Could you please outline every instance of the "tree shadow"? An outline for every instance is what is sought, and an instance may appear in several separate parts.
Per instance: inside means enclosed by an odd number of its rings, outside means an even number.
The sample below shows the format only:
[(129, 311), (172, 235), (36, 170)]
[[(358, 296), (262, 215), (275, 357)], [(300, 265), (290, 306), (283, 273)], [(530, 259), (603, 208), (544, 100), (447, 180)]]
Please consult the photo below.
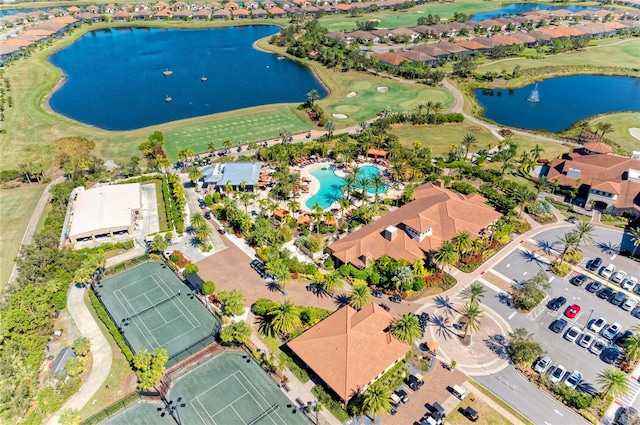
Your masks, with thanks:
[(596, 246), (600, 249), (603, 254), (611, 256), (618, 255), (620, 252), (620, 245), (616, 244), (612, 244), (611, 242), (606, 243), (604, 242), (598, 242)]
[(488, 348), (501, 359), (508, 359), (507, 345), (505, 336), (500, 334), (495, 335), (491, 335), (487, 338), (483, 340), (483, 341)]
[(338, 305), (338, 309), (339, 308), (343, 307), (349, 304), (349, 296), (346, 294), (340, 294), (334, 298), (334, 302)]
[(283, 292), (281, 287), (276, 281), (272, 279), (268, 279), (266, 282), (266, 286), (270, 292)]
[(546, 268), (547, 264), (546, 262), (542, 260), (542, 257), (538, 256), (535, 252), (527, 250), (523, 251), (524, 250), (519, 250), (519, 255), (528, 262), (531, 263), (536, 263), (539, 267), (544, 268)]
[(554, 246), (557, 244), (554, 242), (549, 242), (545, 240), (537, 240), (536, 243), (537, 246), (542, 249), (545, 254), (551, 255), (555, 255), (556, 253)]
[(436, 306), (436, 308), (440, 308), (444, 309), (446, 314), (449, 315), (453, 315), (453, 312), (459, 313), (459, 311), (455, 309), (449, 297), (448, 296), (442, 297), (444, 296), (438, 296), (434, 298), (434, 302)]
[(436, 332), (437, 335), (445, 339), (445, 340), (453, 337), (454, 336), (458, 336), (456, 332), (453, 331), (450, 323), (450, 319), (441, 315), (437, 316), (433, 315), (431, 319), (432, 323), (437, 327)]
[(500, 303), (508, 307), (513, 308), (514, 308), (512, 297), (508, 294), (503, 292), (496, 294), (496, 297)]

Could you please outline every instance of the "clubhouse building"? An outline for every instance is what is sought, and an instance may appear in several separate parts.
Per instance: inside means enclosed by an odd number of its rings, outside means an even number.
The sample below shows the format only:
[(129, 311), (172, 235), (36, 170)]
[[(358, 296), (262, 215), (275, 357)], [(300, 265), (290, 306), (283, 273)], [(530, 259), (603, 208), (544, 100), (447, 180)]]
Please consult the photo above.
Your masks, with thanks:
[(263, 162), (229, 162), (227, 163), (217, 163), (203, 170), (203, 175), (204, 187), (211, 189), (220, 191), (224, 190), (225, 186), (229, 185), (235, 190), (243, 188), (247, 191), (253, 191), (258, 186), (261, 181)]
[(444, 241), (451, 240), (459, 231), (468, 231), (474, 238), (479, 237), (486, 233), (489, 225), (497, 221), (502, 215), (485, 203), (485, 198), (476, 194), (467, 195), (456, 193), (444, 188), (444, 182), (439, 180), (434, 183), (427, 183), (415, 189), (415, 199), (397, 210), (333, 243), (327, 247), (327, 251), (341, 264), (351, 264), (359, 268), (366, 268), (374, 261), (386, 254), (393, 258), (406, 260), (411, 264), (417, 259), (424, 259), (436, 251)]

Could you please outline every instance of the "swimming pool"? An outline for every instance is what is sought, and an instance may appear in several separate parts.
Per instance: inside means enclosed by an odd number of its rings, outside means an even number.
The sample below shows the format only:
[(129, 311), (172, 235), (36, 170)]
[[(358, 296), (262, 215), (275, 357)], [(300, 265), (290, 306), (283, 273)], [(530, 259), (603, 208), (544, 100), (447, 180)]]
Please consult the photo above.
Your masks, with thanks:
[[(307, 208), (311, 209), (316, 203), (324, 209), (330, 208), (331, 204), (339, 200), (343, 194), (341, 187), (344, 183), (344, 179), (336, 175), (331, 167), (324, 166), (310, 170), (310, 174), (318, 180), (320, 184), (320, 189), (314, 196), (307, 200), (305, 204)], [(376, 166), (367, 165), (359, 168), (358, 174), (359, 178), (367, 178), (371, 179), (374, 175), (379, 174), (380, 170)], [(385, 193), (388, 188), (384, 187), (379, 189), (378, 193)], [(376, 192), (374, 188), (368, 188), (367, 192), (372, 194)]]

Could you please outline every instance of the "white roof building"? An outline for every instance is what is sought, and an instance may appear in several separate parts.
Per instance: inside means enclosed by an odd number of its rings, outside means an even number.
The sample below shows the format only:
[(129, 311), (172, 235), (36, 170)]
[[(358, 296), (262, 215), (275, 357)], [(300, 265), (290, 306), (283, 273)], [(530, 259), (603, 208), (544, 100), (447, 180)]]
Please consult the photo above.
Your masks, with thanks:
[(81, 238), (94, 238), (100, 236), (111, 236), (117, 232), (125, 232), (132, 233), (135, 227), (136, 219), (142, 217), (142, 203), (141, 186), (138, 182), (133, 184), (113, 185), (97, 187), (87, 190), (77, 187), (75, 200), (70, 204), (72, 209), (69, 222), (67, 236), (73, 243)]

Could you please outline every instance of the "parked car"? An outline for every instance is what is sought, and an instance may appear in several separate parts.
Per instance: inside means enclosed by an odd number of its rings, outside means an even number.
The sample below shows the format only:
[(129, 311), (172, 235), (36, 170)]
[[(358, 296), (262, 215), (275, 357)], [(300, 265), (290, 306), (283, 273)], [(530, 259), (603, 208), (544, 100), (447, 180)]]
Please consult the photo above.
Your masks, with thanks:
[(372, 293), (372, 295), (376, 298), (380, 298), (384, 295), (382, 290), (374, 290)]
[(635, 288), (638, 283), (638, 279), (635, 277), (630, 276), (621, 284), (622, 288), (631, 291)]
[(598, 317), (598, 318), (593, 320), (591, 324), (589, 325), (589, 329), (596, 333), (597, 334), (601, 332), (607, 324), (606, 320), (602, 317)]
[(559, 298), (552, 299), (547, 305), (548, 308), (553, 311), (556, 311), (562, 307), (566, 302), (567, 301), (565, 297), (557, 297)]
[(607, 347), (603, 352), (601, 357), (602, 361), (608, 364), (617, 365), (621, 362), (623, 356), (621, 351), (615, 347)]
[(395, 391), (395, 394), (399, 397), (402, 402), (403, 403), (407, 403), (409, 400), (407, 392), (403, 389), (399, 389)]
[(631, 313), (635, 318), (640, 319), (640, 305), (637, 306), (637, 307), (633, 309)]
[(381, 308), (388, 312), (390, 311), (390, 308), (386, 305), (387, 304), (381, 303), (379, 304)]
[(597, 356), (599, 356), (607, 346), (607, 344), (603, 339), (597, 338), (593, 343), (589, 349), (589, 352), (596, 355)]
[(571, 279), (570, 282), (571, 283), (575, 286), (580, 286), (586, 281), (587, 277), (585, 274), (579, 274)]
[(475, 411), (472, 407), (468, 406), (463, 411), (463, 415), (468, 419), (473, 422), (475, 422), (479, 419), (479, 415), (477, 411)]
[(602, 277), (608, 279), (611, 277), (615, 270), (615, 266), (613, 264), (609, 263), (607, 266), (602, 269), (600, 273)]
[(593, 342), (595, 338), (592, 334), (586, 332), (584, 333), (583, 333), (579, 341), (579, 345), (584, 348), (589, 348)]
[(579, 371), (575, 370), (565, 379), (564, 384), (571, 388), (575, 389), (582, 379), (582, 375)]
[(636, 299), (632, 298), (628, 298), (620, 307), (625, 311), (629, 311), (635, 308), (638, 303), (638, 302)]
[(394, 303), (401, 303), (402, 300), (400, 296), (398, 295), (394, 295), (390, 297), (389, 296), (389, 300)]
[(606, 339), (610, 341), (611, 341), (617, 336), (621, 329), (621, 325), (619, 323), (615, 322), (605, 328), (602, 332), (602, 336)]
[(632, 407), (623, 407), (619, 412), (613, 425), (631, 425), (635, 420), (638, 415), (638, 411)]
[(627, 274), (625, 271), (621, 270), (619, 270), (612, 275), (611, 280), (616, 283), (621, 284), (626, 279), (627, 275)]
[(397, 407), (401, 404), (401, 399), (396, 393), (392, 393), (390, 397), (392, 402), (392, 406)]
[(587, 264), (586, 268), (591, 271), (597, 271), (599, 267), (600, 267), (602, 263), (602, 259), (600, 257), (596, 257), (596, 258), (590, 260)]
[(628, 330), (623, 333), (618, 335), (615, 341), (615, 345), (621, 348), (624, 348), (624, 346), (629, 339), (633, 336), (633, 332), (630, 330)]
[(557, 320), (553, 322), (551, 328), (552, 332), (557, 333), (558, 333), (562, 332), (568, 323), (566, 319), (562, 318)]
[(548, 367), (550, 365), (551, 359), (548, 355), (545, 355), (538, 359), (533, 368), (534, 371), (540, 374), (544, 373), (544, 372)]
[(550, 381), (554, 384), (555, 384), (559, 383), (562, 379), (566, 372), (566, 368), (561, 365), (557, 365), (553, 367), (553, 368), (550, 372)]
[(564, 314), (567, 318), (572, 319), (576, 317), (579, 313), (581, 309), (581, 307), (580, 306), (576, 304), (572, 304), (566, 309)]
[(619, 306), (626, 301), (627, 297), (623, 292), (619, 291), (617, 292), (616, 292), (609, 298), (609, 302), (614, 305)]
[(577, 326), (573, 326), (565, 333), (564, 337), (570, 342), (575, 342), (580, 334), (580, 330)]
[(597, 293), (598, 298), (605, 299), (609, 298), (613, 293), (614, 292), (613, 289), (609, 288), (610, 287), (606, 287), (602, 289)]
[(407, 382), (410, 388), (414, 391), (415, 391), (419, 390), (422, 385), (424, 384), (424, 380), (421, 374), (413, 374), (411, 375), (410, 375)]
[(589, 292), (591, 293), (595, 293), (602, 288), (602, 283), (598, 281), (592, 281), (587, 285), (585, 289)]

